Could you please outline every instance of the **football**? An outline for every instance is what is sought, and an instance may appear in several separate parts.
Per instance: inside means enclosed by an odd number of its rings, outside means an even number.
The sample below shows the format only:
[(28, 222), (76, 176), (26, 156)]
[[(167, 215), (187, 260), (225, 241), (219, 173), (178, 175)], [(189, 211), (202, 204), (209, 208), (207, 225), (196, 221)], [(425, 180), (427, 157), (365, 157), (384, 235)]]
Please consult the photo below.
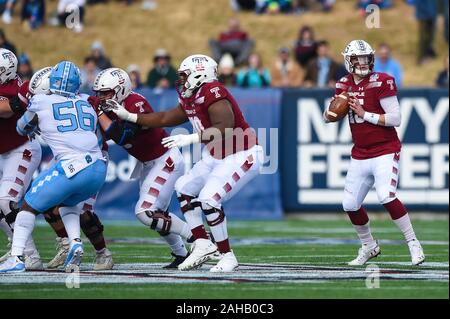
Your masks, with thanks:
[(331, 122), (335, 122), (340, 120), (346, 116), (349, 110), (349, 93), (344, 91), (344, 92), (340, 93), (330, 104), (326, 114), (327, 119)]

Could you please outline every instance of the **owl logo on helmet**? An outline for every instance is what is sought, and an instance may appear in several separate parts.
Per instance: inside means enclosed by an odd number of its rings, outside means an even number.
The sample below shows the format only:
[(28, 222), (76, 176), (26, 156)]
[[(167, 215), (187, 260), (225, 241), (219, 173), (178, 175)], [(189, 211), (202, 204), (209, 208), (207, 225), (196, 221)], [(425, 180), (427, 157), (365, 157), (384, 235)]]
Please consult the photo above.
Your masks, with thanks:
[(177, 84), (177, 90), (180, 95), (184, 98), (188, 98), (192, 96), (194, 91), (198, 88), (205, 83), (211, 82), (217, 79), (217, 63), (211, 57), (204, 55), (200, 54), (196, 54), (188, 57), (183, 60), (180, 65), (178, 72), (180, 79)]
[(344, 57), (344, 61), (346, 69), (349, 73), (358, 75), (364, 77), (368, 75), (373, 72), (375, 58), (374, 55), (375, 52), (369, 44), (363, 40), (352, 40), (346, 47), (342, 53)]

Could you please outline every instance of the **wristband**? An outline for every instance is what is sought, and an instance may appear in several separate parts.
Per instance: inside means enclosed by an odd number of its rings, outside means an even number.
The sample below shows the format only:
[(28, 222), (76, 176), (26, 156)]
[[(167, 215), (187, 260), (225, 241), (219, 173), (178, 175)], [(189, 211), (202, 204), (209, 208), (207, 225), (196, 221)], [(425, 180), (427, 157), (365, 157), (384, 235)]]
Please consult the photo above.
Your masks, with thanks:
[(364, 115), (364, 120), (372, 124), (377, 125), (378, 125), (379, 120), (380, 116), (380, 114), (373, 113), (369, 112), (365, 112)]
[(137, 123), (138, 115), (139, 114), (133, 113), (129, 113), (127, 119), (127, 121), (134, 123)]
[(201, 132), (199, 132), (197, 133), (191, 134), (192, 139), (190, 140), (192, 140), (192, 144), (199, 143), (201, 140)]

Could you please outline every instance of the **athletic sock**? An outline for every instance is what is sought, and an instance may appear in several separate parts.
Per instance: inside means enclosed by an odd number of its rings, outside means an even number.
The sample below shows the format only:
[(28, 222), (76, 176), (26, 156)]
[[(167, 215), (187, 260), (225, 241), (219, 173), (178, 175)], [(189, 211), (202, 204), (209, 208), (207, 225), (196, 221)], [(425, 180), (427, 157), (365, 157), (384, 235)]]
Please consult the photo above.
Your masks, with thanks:
[(188, 253), (183, 241), (183, 240), (180, 235), (171, 233), (162, 236), (164, 240), (168, 243), (173, 253), (174, 254), (180, 256), (186, 256)]
[(370, 226), (370, 221), (368, 217), (367, 213), (363, 207), (362, 207), (356, 211), (348, 212), (347, 213), (353, 225), (362, 244), (362, 245), (366, 245), (371, 248), (376, 246), (376, 242), (373, 237), (371, 233)]
[(32, 213), (28, 211), (20, 211), (16, 217), (11, 254), (13, 256), (23, 256), (24, 252), (27, 242), (31, 237), (31, 236), (35, 223), (36, 216)]
[[(228, 238), (227, 225), (227, 220), (222, 210), (212, 209), (207, 211), (207, 213), (205, 213), (211, 232), (216, 242), (216, 244), (220, 253), (226, 253), (231, 251)], [(219, 219), (223, 218), (223, 220)], [(214, 211), (216, 212), (211, 212)]]
[(171, 218), (171, 225), (170, 232), (176, 234), (180, 235), (183, 239), (187, 240), (188, 239), (192, 236), (192, 233), (188, 224), (182, 220), (176, 215), (172, 213), (168, 213)]
[(408, 242), (412, 240), (417, 240), (409, 215), (406, 210), (403, 204), (397, 198), (392, 201), (383, 205), (388, 211), (391, 217), (394, 222), (404, 235), (406, 241)]
[(78, 213), (69, 211), (67, 210), (63, 207), (64, 208), (60, 208), (60, 212), (65, 228), (67, 232), (69, 241), (70, 241), (70, 245), (72, 246), (72, 241), (76, 239), (80, 239), (80, 218)]

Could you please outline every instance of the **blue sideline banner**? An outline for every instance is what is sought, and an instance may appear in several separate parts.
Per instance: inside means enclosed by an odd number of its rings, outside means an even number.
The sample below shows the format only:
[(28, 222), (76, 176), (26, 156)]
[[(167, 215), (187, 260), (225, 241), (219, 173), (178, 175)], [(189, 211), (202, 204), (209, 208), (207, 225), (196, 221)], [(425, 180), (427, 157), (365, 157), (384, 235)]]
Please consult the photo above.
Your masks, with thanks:
[[(301, 211), (340, 210), (346, 173), (349, 163), (349, 156), (352, 144), (348, 121), (346, 118), (338, 123), (325, 124), (322, 119), (322, 112), (333, 94), (332, 90), (285, 90), (282, 99), (282, 165), (282, 195), (284, 210), (289, 211)], [(398, 92), (402, 117), (402, 125), (396, 129), (402, 142), (398, 196), (409, 209), (448, 210), (449, 178), (449, 111), (448, 90), (432, 89), (403, 89)], [(365, 202), (372, 209), (380, 209), (375, 192), (372, 190), (368, 195)]]
[[(95, 209), (101, 219), (113, 219), (122, 220), (135, 218), (134, 209), (139, 196), (139, 184), (137, 180), (130, 180), (130, 176), (136, 162), (134, 158), (128, 155), (123, 148), (112, 143), (108, 143), (110, 160), (106, 182), (100, 193)], [(270, 167), (275, 174), (264, 174), (257, 177), (224, 205), (225, 212), (229, 220), (256, 219), (280, 219), (282, 215), (282, 210), (280, 188), (280, 177), (278, 167)], [(258, 128), (263, 129), (269, 132), (271, 128), (278, 128), (280, 123), (280, 110), (281, 92), (277, 90), (252, 90), (232, 89), (232, 93), (238, 102), (250, 126), (258, 132)], [(155, 94), (151, 89), (143, 89), (138, 92), (145, 96), (156, 112), (166, 110), (177, 105), (178, 98), (175, 91), (166, 91), (161, 94)], [(264, 147), (268, 158), (278, 158), (278, 143), (268, 143), (269, 133), (266, 138), (259, 133), (259, 141)], [(178, 203), (174, 194), (169, 208), (171, 212), (181, 215)], [(51, 152), (44, 146), (44, 161), (41, 166), (41, 170), (46, 167), (48, 161), (51, 157)], [(188, 133), (193, 131), (189, 122), (176, 129), (184, 128)], [(192, 166), (192, 156), (186, 156), (186, 170)], [(276, 160), (272, 160), (273, 163), (269, 162), (265, 166), (274, 166), (279, 164)], [(168, 128), (169, 135), (172, 129)]]

